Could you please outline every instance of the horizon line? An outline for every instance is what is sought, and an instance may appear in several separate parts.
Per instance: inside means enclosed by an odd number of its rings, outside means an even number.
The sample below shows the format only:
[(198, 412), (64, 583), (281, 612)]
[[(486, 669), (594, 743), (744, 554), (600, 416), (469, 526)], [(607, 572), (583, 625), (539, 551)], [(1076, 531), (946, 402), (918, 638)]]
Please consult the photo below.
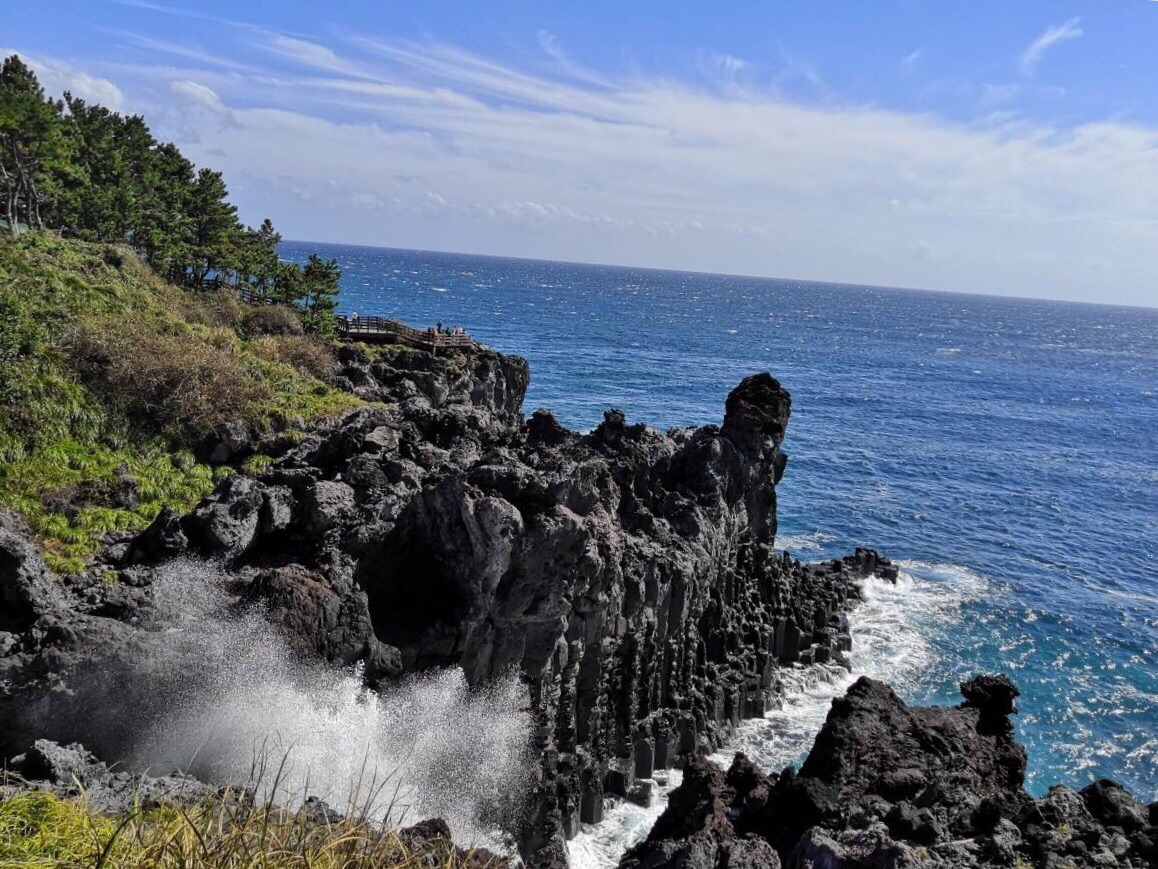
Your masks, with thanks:
[(374, 250), (475, 257), (537, 263), (552, 263), (561, 265), (648, 271), (676, 274), (809, 284), (828, 287), (851, 289), (878, 290), (1016, 301), (1036, 302), (1158, 312), (1158, 304), (1144, 305), (1056, 298), (1052, 297), (989, 293), (977, 291), (947, 290), (918, 287), (855, 283), (807, 278), (786, 277), (738, 272), (725, 272), (636, 265), (618, 263), (552, 259), (544, 257), (520, 256), (457, 250), (399, 247), (387, 245), (283, 238), (282, 243), (354, 247)]

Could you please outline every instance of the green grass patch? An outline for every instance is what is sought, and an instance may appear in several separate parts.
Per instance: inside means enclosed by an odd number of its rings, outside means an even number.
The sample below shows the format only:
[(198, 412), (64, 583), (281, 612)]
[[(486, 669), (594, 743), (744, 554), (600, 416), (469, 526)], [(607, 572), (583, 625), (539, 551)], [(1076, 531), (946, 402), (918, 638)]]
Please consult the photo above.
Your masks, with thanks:
[(0, 506), (10, 506), (26, 517), (39, 537), (51, 567), (64, 573), (82, 570), (109, 531), (141, 531), (164, 506), (187, 511), (215, 485), (216, 473), (204, 460), (221, 423), (243, 419), (258, 433), (302, 426), (318, 418), (337, 415), (364, 402), (326, 383), (334, 362), (330, 346), (304, 335), (263, 335), (250, 340), (243, 325), (250, 311), (227, 293), (190, 293), (158, 278), (126, 248), (67, 241), (50, 234), (30, 234), (0, 241)]
[(165, 505), (184, 512), (192, 508), (213, 486), (220, 471), (198, 462), (190, 451), (171, 452), (166, 443), (134, 443), (119, 449), (95, 442), (59, 441), (20, 456), (0, 470), (0, 501), (24, 515), (41, 541), (48, 565), (59, 573), (76, 573), (99, 550), (100, 538), (110, 531), (142, 531)]

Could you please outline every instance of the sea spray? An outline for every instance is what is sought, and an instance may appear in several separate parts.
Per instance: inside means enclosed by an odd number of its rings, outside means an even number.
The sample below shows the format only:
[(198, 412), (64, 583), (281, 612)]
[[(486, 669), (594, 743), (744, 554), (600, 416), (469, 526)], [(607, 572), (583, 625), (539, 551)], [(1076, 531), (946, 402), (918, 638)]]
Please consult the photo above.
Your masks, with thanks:
[(763, 718), (742, 722), (726, 753), (717, 754), (713, 759), (726, 766), (736, 751), (744, 752), (761, 770), (778, 771), (803, 759), (824, 722), (833, 699), (842, 695), (859, 676), (869, 676), (911, 692), (916, 683), (932, 680), (938, 664), (937, 655), (929, 639), (930, 632), (940, 633), (958, 621), (961, 606), (984, 592), (986, 580), (964, 567), (899, 561), (900, 572), (896, 584), (873, 577), (862, 584), (863, 601), (849, 616), (852, 643), (852, 671), (833, 664), (788, 668), (782, 673), (785, 690), (777, 708), (770, 709)]
[[(131, 768), (167, 771), (178, 767), (212, 783), (243, 783), (257, 762), (266, 770), (258, 787), (276, 799), (292, 803), (308, 795), (323, 798), (340, 810), (352, 805), (380, 820), (401, 824), (437, 816), (447, 820), (461, 845), (503, 845), (499, 831), (510, 828), (534, 768), (529, 751), (530, 722), (525, 689), (514, 672), (481, 689), (470, 689), (460, 669), (449, 669), (418, 676), (380, 693), (365, 688), (356, 669), (343, 669), (297, 658), (256, 607), (240, 611), (209, 564), (183, 560), (159, 569), (152, 596), (161, 639), (142, 659), (105, 686), (116, 693), (119, 681), (137, 701), (129, 713), (131, 727), (125, 761)], [(268, 793), (276, 776), (278, 794)]]
[[(987, 580), (965, 567), (900, 561), (900, 573), (896, 584), (874, 577), (862, 583), (863, 602), (849, 614), (852, 642), (852, 672), (836, 664), (785, 667), (777, 672), (784, 689), (775, 706), (762, 718), (743, 721), (724, 750), (711, 758), (725, 768), (737, 751), (745, 752), (758, 768), (773, 772), (800, 761), (807, 752), (825, 720), (833, 699), (842, 695), (858, 676), (866, 675), (902, 686), (931, 680), (939, 662), (927, 635), (932, 631), (943, 632), (959, 620), (961, 606), (984, 593)], [(600, 825), (584, 825), (579, 835), (568, 844), (572, 869), (608, 869), (617, 865), (625, 850), (645, 838), (665, 807), (668, 795), (681, 781), (677, 770), (666, 785), (657, 788), (658, 803), (645, 808), (617, 798), (608, 808)], [(796, 548), (804, 548), (816, 538), (796, 538)]]

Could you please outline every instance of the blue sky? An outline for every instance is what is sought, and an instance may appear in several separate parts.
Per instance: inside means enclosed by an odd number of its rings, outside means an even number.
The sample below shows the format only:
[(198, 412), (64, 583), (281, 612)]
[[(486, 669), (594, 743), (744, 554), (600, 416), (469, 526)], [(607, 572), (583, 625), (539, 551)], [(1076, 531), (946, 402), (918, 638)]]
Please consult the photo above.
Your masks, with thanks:
[(0, 49), (26, 56), (47, 83), (146, 117), (159, 135), (177, 142), (194, 160), (223, 170), (245, 220), (271, 216), (286, 237), (1158, 306), (1158, 2), (1143, 0), (1077, 2), (912, 0), (684, 3), (658, 2), (352, 2), (137, 0), (2, 0)]

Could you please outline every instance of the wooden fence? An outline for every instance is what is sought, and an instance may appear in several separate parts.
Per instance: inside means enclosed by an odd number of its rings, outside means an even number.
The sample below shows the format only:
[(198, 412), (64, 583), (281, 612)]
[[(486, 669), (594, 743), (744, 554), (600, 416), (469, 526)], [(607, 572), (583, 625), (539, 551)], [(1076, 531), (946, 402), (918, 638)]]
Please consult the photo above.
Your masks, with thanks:
[[(375, 316), (352, 318), (339, 315), (336, 319), (340, 336), (344, 339), (372, 343), (398, 343), (423, 349), (435, 354), (441, 349), (471, 348), (473, 341), (465, 332), (450, 333), (433, 329), (421, 330), (413, 328), (398, 320)], [(206, 291), (226, 289), (233, 291), (242, 303), (252, 305), (265, 305), (276, 304), (275, 300), (260, 294), (248, 286), (234, 284), (221, 278), (204, 278), (198, 282), (190, 281), (189, 286)]]
[(399, 343), (420, 348), (435, 353), (440, 349), (470, 348), (473, 344), (472, 338), (464, 332), (457, 334), (437, 331), (432, 328), (424, 331), (413, 328), (398, 320), (375, 316), (352, 318), (341, 316), (337, 320), (340, 335), (345, 339), (375, 343)]

